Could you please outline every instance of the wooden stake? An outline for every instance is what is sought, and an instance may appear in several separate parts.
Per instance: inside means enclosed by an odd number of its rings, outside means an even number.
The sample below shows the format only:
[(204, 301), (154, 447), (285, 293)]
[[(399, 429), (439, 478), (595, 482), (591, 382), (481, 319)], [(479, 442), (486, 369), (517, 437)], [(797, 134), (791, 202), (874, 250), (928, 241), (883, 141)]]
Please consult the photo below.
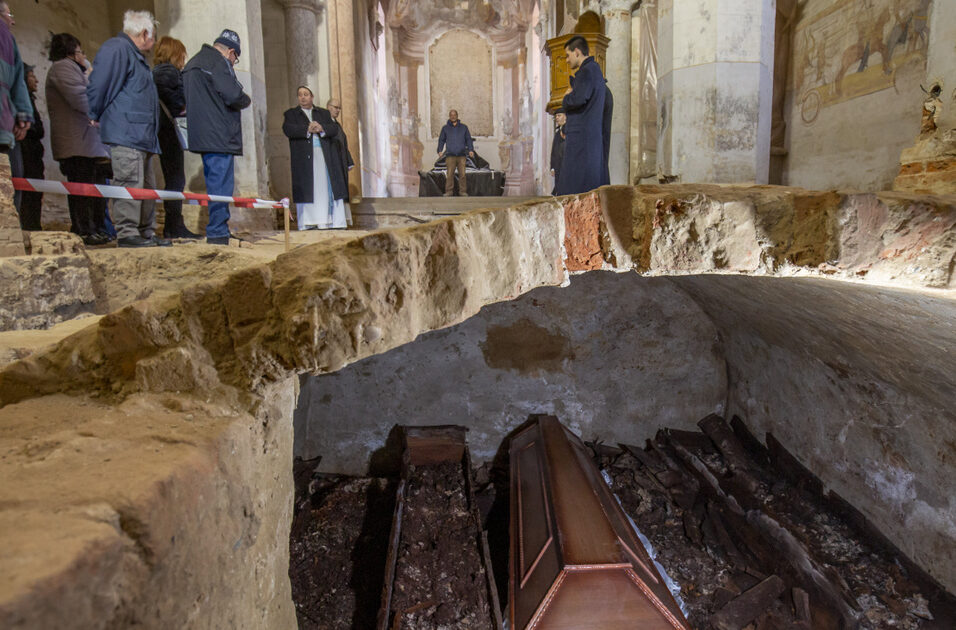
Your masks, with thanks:
[(284, 208), (284, 221), (285, 243), (285, 251), (288, 252), (291, 250), (290, 235), (290, 210), (287, 204)]

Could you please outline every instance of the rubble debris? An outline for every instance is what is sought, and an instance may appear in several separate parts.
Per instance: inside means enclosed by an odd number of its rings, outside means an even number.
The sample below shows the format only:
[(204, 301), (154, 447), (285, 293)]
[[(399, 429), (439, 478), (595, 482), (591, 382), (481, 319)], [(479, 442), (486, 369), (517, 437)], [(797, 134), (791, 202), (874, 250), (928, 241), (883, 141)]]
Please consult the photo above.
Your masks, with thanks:
[[(956, 608), (953, 597), (913, 569), (914, 565), (867, 529), (865, 520), (841, 498), (825, 496), (821, 482), (769, 435), (766, 447), (755, 438), (738, 417), (729, 425), (717, 415), (701, 420), (702, 433), (663, 430), (643, 448), (621, 444), (622, 454), (614, 458), (595, 457), (611, 479), (611, 486), (624, 508), (657, 551), (657, 560), (679, 585), (691, 625), (697, 628), (793, 628), (823, 630), (850, 628), (873, 629), (898, 628), (908, 630), (956, 627)], [(762, 594), (759, 605), (743, 603), (750, 592)], [(753, 591), (761, 583), (767, 591)]]

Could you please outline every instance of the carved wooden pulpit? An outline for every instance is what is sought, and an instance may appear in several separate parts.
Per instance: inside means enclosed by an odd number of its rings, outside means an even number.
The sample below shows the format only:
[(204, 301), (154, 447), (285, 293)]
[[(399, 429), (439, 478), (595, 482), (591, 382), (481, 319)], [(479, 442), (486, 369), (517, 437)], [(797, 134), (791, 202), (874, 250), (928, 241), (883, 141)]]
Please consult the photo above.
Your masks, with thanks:
[[(600, 32), (575, 32), (547, 40), (548, 50), (551, 61), (550, 67), (551, 89), (547, 112), (552, 113), (561, 106), (562, 100), (570, 83), (569, 79), (573, 74), (568, 67), (564, 49), (564, 45), (573, 37), (577, 35), (583, 36), (588, 43), (590, 53), (606, 75), (606, 53), (610, 39)], [(576, 31), (585, 28), (596, 31), (600, 30), (600, 25), (591, 23), (582, 16), (582, 20), (577, 23)]]

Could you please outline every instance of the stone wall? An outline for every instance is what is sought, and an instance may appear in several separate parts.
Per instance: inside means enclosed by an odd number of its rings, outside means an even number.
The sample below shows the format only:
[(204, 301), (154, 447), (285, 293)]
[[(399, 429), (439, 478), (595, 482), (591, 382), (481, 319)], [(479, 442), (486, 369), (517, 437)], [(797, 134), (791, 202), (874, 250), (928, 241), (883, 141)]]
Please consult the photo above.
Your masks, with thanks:
[(728, 414), (738, 414), (759, 437), (770, 431), (831, 489), (852, 503), (917, 564), (927, 568), (952, 590), (956, 582), (954, 540), (956, 536), (956, 504), (950, 480), (956, 478), (956, 415), (954, 411), (954, 323), (956, 319), (956, 300), (896, 289), (807, 278), (712, 277), (674, 277), (673, 282), (690, 293), (716, 324), (729, 369)]
[(0, 444), (3, 454), (0, 523), (3, 539), (4, 584), (0, 591), (0, 626), (12, 629), (65, 627), (78, 628), (294, 628), (296, 623), (288, 577), (288, 535), (292, 517), (291, 426), (288, 421), (294, 402), (294, 380), (269, 386), (252, 408), (222, 390), (214, 404), (186, 395), (137, 395), (116, 406), (84, 397), (54, 396), (5, 407)]
[(0, 154), (0, 257), (19, 256), (25, 253), (23, 237), (23, 233), (20, 228), (19, 216), (14, 203), (14, 192), (12, 184), (9, 157), (5, 154)]

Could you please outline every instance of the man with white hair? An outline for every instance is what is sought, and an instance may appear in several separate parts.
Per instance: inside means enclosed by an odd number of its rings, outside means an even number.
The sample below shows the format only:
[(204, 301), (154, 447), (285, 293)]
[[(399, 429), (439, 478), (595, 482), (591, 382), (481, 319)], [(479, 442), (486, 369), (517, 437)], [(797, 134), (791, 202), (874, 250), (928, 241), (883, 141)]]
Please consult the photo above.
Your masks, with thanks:
[[(156, 21), (150, 12), (130, 10), (124, 14), (123, 32), (105, 42), (97, 53), (87, 88), (91, 124), (99, 126), (101, 141), (110, 148), (114, 185), (139, 188), (156, 188), (149, 158), (160, 152), (158, 133), (160, 111), (158, 97), (150, 67), (145, 58), (155, 43)], [(116, 228), (118, 247), (146, 247), (171, 245), (170, 241), (156, 236), (155, 201), (117, 200), (112, 203), (112, 219)]]

